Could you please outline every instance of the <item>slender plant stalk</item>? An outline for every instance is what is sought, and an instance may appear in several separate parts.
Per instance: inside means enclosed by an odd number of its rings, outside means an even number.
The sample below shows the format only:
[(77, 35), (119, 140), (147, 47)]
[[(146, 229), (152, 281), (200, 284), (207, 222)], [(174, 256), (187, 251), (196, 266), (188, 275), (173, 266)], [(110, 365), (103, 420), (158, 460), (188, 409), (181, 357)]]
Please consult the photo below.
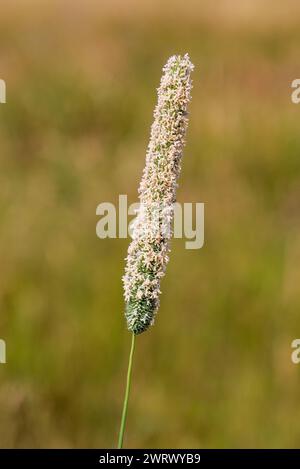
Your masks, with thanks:
[(132, 366), (135, 344), (135, 335), (133, 332), (132, 336), (131, 347), (129, 358), (128, 368), (127, 375), (126, 387), (124, 399), (122, 415), (119, 434), (118, 445), (118, 449), (121, 449), (123, 446), (123, 440), (127, 414), (129, 396), (130, 392), (131, 378)]

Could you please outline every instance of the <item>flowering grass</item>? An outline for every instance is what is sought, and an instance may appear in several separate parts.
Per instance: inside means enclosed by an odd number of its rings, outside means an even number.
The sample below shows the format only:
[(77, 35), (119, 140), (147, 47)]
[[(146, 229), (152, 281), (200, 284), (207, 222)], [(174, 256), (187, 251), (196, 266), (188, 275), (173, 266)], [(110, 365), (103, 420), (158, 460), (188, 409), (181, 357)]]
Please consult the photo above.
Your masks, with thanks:
[(128, 250), (127, 263), (123, 280), (126, 305), (126, 310), (125, 314), (129, 331), (133, 334), (128, 370), (125, 396), (119, 438), (118, 447), (122, 448), (130, 386), (132, 363), (135, 341), (135, 336), (147, 330), (153, 322), (159, 305), (160, 283), (165, 271), (168, 260), (169, 243), (172, 233), (172, 223), (176, 198), (177, 183), (181, 167), (181, 161), (188, 121), (187, 107), (191, 97), (191, 73), (194, 67), (189, 58), (188, 53), (183, 56), (172, 56), (168, 61), (163, 69), (163, 74), (158, 91), (158, 102), (154, 112), (154, 122), (151, 129), (151, 135), (146, 157), (146, 163), (139, 190), (140, 198), (140, 208), (133, 227), (133, 239)]

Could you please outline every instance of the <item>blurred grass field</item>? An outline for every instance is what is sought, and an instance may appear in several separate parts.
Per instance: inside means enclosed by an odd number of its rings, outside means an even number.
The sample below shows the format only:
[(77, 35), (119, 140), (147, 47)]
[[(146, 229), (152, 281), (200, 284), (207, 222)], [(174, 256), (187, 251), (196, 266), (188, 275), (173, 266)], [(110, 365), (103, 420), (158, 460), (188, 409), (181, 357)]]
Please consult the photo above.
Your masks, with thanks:
[(167, 274), (162, 285), (161, 305), (154, 328), (138, 338), (125, 446), (130, 447), (300, 447), (300, 368), (290, 362), (291, 340), (300, 336), (300, 298), (299, 294), (300, 236), (299, 204), (300, 192), (300, 107), (291, 103), (291, 81), (300, 76), (300, 2), (260, 1), (185, 2), (85, 1), (1, 1), (0, 30), (0, 78), (7, 80), (7, 104), (0, 106), (0, 221), (0, 335), (7, 343), (7, 365), (0, 365), (0, 447), (112, 447), (116, 442), (123, 396), (130, 339), (123, 316), (122, 277), (128, 240), (101, 240), (96, 237), (96, 206), (102, 201), (118, 202), (118, 194), (128, 194), (129, 203), (137, 201), (137, 189), (143, 165), (162, 66), (171, 54), (188, 52), (195, 65), (193, 97), (189, 130), (178, 197), (179, 202), (205, 202), (205, 247), (198, 251), (184, 250), (184, 240), (174, 240)]

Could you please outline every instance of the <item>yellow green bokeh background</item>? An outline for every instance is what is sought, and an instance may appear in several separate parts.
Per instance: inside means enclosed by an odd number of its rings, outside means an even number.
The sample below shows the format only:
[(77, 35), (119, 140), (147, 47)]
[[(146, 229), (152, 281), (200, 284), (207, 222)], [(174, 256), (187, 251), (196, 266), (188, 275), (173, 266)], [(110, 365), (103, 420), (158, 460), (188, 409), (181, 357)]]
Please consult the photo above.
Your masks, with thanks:
[(173, 241), (170, 263), (162, 287), (161, 305), (154, 328), (137, 338), (125, 447), (159, 448), (226, 447), (298, 447), (300, 440), (300, 367), (291, 363), (291, 341), (300, 336), (300, 227), (299, 210), (300, 188), (300, 106), (291, 103), (291, 82), (300, 76), (300, 6), (298, 1), (155, 1), (64, 1), (2, 0), (0, 19), (0, 77), (7, 83), (7, 104), (0, 104), (0, 336), (7, 343), (7, 363), (0, 366), (0, 447), (112, 447), (116, 445), (130, 341), (123, 315), (122, 278), (128, 239), (99, 240), (96, 236), (96, 206), (103, 201), (117, 203), (119, 194), (128, 194), (128, 203), (137, 202), (137, 189), (142, 170), (161, 69), (170, 54), (188, 52), (195, 65), (193, 99), (190, 109), (190, 122), (178, 197), (179, 202), (205, 202), (205, 246), (200, 251), (185, 250), (184, 240)]

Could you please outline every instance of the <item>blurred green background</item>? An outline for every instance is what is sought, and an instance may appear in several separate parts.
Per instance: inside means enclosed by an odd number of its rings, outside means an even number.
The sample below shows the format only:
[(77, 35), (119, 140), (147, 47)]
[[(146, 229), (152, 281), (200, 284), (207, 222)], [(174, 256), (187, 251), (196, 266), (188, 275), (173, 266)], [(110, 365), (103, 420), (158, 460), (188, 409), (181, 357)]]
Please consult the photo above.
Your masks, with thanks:
[(138, 337), (125, 447), (298, 447), (300, 442), (300, 365), (291, 364), (291, 341), (300, 336), (299, 296), (300, 234), (299, 206), (300, 192), (300, 107), (291, 103), (291, 81), (300, 76), (300, 4), (296, 1), (159, 1), (64, 1), (2, 0), (0, 20), (0, 77), (7, 83), (7, 104), (0, 106), (0, 220), (0, 337), (7, 342), (7, 364), (0, 366), (0, 447), (114, 447), (119, 425), (130, 341), (123, 316), (122, 277), (128, 240), (101, 240), (96, 237), (96, 206), (104, 201), (117, 203), (119, 194), (128, 194), (129, 204), (136, 201), (162, 66), (171, 54), (188, 52), (196, 66), (190, 124), (178, 197), (179, 202), (205, 202), (205, 246), (200, 251), (185, 250), (184, 240), (174, 240), (168, 271), (162, 285), (161, 305), (154, 328)]

